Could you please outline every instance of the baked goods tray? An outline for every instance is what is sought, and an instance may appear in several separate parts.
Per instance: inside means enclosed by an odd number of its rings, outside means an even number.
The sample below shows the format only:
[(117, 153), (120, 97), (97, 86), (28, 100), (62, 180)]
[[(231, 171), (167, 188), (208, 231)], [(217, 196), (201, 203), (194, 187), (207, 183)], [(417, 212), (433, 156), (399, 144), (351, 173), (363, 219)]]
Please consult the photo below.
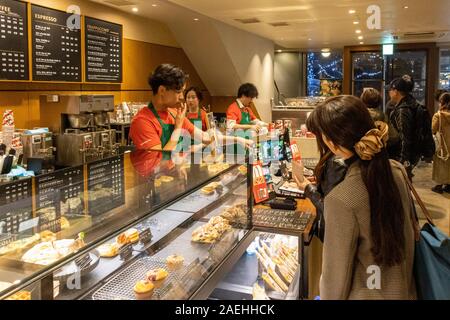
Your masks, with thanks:
[[(147, 272), (153, 269), (162, 268), (166, 268), (166, 264), (163, 260), (152, 257), (142, 257), (118, 273), (109, 280), (101, 287), (93, 293), (92, 298), (94, 300), (136, 300), (133, 288), (136, 283), (141, 280), (144, 280)], [(156, 286), (151, 300), (158, 300), (163, 299), (170, 289), (173, 283), (181, 282), (182, 277), (187, 271), (186, 266), (177, 271), (170, 271), (168, 276), (160, 286)]]
[(246, 203), (247, 201), (246, 197), (242, 196), (237, 196), (233, 195), (233, 196), (229, 198), (217, 208), (208, 213), (209, 214), (202, 218), (202, 220), (206, 222), (213, 217), (218, 216), (220, 216), (225, 209), (228, 208), (232, 207), (240, 203)]

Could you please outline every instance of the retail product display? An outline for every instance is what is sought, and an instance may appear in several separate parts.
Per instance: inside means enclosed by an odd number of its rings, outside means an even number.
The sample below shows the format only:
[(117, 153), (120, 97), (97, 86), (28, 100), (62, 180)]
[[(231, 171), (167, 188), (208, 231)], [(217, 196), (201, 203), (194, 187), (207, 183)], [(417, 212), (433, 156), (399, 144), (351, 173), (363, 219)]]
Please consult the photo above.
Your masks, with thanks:
[(305, 231), (306, 228), (311, 221), (312, 215), (310, 212), (295, 211), (285, 210), (275, 210), (263, 208), (258, 207), (253, 209), (253, 222), (255, 225), (269, 227), (287, 229), (292, 229), (298, 231)]
[(184, 262), (184, 257), (180, 255), (174, 254), (175, 255), (168, 256), (166, 259), (167, 268), (172, 271), (178, 270), (183, 266)]
[(217, 188), (221, 187), (221, 183), (219, 182), (213, 182), (209, 184), (201, 189), (202, 193), (206, 195), (210, 195), (214, 193)]
[(252, 296), (253, 296), (253, 300), (270, 300), (270, 298), (268, 297), (264, 288), (258, 285), (260, 284), (256, 283), (255, 283), (253, 287)]
[(231, 229), (228, 220), (218, 216), (211, 218), (207, 224), (201, 226), (192, 232), (192, 241), (200, 243), (213, 243), (220, 239), (224, 233)]
[(28, 247), (37, 243), (41, 238), (40, 234), (36, 234), (36, 235), (12, 242), (7, 245), (0, 248), (0, 256), (5, 255), (7, 255), (20, 254), (20, 252)]
[(209, 164), (208, 167), (208, 171), (212, 173), (215, 173), (223, 171), (228, 169), (230, 165), (226, 163), (217, 163), (213, 164)]

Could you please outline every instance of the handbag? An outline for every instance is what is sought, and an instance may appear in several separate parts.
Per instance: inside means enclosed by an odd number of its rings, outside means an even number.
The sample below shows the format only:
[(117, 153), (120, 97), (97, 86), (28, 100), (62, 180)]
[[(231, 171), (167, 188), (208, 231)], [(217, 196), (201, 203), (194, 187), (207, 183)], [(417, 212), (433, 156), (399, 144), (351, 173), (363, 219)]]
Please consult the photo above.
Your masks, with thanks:
[(450, 156), (447, 144), (443, 136), (442, 131), (442, 120), (440, 112), (439, 113), (439, 128), (438, 132), (434, 135), (434, 137), (436, 148), (436, 156), (440, 159), (444, 161), (447, 161), (450, 157)]
[(417, 201), (427, 220), (421, 230), (419, 230), (419, 224), (415, 207), (413, 201), (411, 213), (415, 231), (416, 238), (414, 264), (414, 274), (416, 285), (418, 298), (422, 300), (450, 300), (450, 238), (436, 227), (428, 210), (410, 181), (403, 170), (402, 171), (406, 182), (413, 195)]

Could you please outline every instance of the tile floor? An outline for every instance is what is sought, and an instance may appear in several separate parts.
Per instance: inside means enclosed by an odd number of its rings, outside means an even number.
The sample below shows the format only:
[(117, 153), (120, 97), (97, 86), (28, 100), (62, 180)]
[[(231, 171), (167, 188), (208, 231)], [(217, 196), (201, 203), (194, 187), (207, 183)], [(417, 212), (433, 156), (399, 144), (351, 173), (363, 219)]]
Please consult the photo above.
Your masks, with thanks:
[[(432, 174), (432, 164), (421, 162), (414, 170), (415, 177), (413, 179), (413, 183), (418, 193), (430, 212), (437, 227), (448, 235), (450, 235), (450, 193), (439, 194), (432, 192), (431, 189), (436, 184), (431, 180)], [(418, 208), (419, 217), (422, 223), (426, 220)]]

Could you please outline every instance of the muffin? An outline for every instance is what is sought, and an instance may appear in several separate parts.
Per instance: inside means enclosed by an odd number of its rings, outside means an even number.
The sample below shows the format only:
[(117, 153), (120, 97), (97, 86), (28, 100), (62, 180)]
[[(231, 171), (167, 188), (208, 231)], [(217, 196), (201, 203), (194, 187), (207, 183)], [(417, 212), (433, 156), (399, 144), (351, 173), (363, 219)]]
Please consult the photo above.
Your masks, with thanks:
[(168, 272), (166, 270), (162, 268), (157, 268), (159, 269), (150, 270), (150, 271), (146, 273), (146, 280), (153, 283), (154, 287), (157, 289), (161, 288), (165, 280), (168, 276)]
[(169, 270), (179, 270), (183, 265), (184, 261), (184, 257), (180, 255), (175, 254), (166, 258), (166, 263)]
[(147, 300), (151, 298), (153, 294), (154, 290), (154, 286), (152, 282), (145, 280), (137, 282), (133, 289), (134, 289), (135, 296), (137, 300)]

